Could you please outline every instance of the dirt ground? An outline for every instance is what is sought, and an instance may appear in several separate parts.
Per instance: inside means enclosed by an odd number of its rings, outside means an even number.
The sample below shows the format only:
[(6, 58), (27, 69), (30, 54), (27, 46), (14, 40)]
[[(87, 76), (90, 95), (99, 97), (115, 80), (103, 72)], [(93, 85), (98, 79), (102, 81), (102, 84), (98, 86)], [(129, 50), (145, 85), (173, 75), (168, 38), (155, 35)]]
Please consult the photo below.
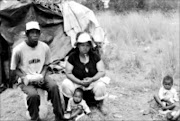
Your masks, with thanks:
[[(115, 121), (124, 120), (142, 120), (142, 121), (146, 120), (151, 121), (155, 120), (162, 119), (162, 117), (158, 117), (158, 115), (156, 115), (151, 111), (150, 113), (149, 102), (152, 98), (152, 93), (153, 95), (154, 91), (147, 88), (139, 89), (127, 88), (120, 84), (122, 83), (116, 83), (116, 85), (113, 84), (115, 83), (111, 83), (108, 87), (109, 96), (108, 97), (105, 102), (105, 106), (108, 110), (109, 112), (107, 116), (103, 116), (98, 110), (94, 109), (92, 110), (93, 114), (94, 115), (90, 118), (86, 118), (82, 119), (79, 120), (103, 120), (107, 121), (111, 120)], [(28, 121), (25, 115), (26, 110), (24, 102), (22, 93), (20, 89), (16, 87), (12, 88), (14, 89), (9, 89), (5, 90), (1, 95), (0, 93), (0, 103), (1, 115), (0, 117), (1, 121)], [(53, 121), (54, 119), (54, 114), (53, 114), (51, 105), (49, 105), (49, 109), (47, 118), (43, 120), (46, 121)], [(121, 81), (129, 81), (125, 78), (121, 78)], [(112, 72), (108, 72), (110, 77), (114, 74)], [(57, 79), (59, 76), (55, 75)]]
[[(108, 110), (109, 111), (107, 116), (103, 116), (97, 109), (92, 109), (93, 114), (91, 118), (87, 117), (80, 119), (82, 121), (100, 120), (109, 121), (138, 120), (143, 121), (147, 120), (150, 121), (161, 120), (165, 119), (164, 117), (157, 112), (157, 110), (152, 109), (150, 105), (151, 105), (153, 94), (155, 94), (158, 90), (160, 86), (160, 82), (156, 82), (146, 76), (149, 67), (148, 64), (149, 63), (147, 60), (152, 60), (147, 57), (146, 55), (146, 60), (143, 61), (147, 62), (143, 64), (148, 68), (143, 70), (129, 70), (125, 68), (121, 70), (107, 70), (107, 76), (111, 77), (111, 81), (110, 83), (107, 87), (107, 91), (109, 94), (108, 98), (105, 101), (105, 106)], [(0, 121), (28, 121), (25, 114), (26, 110), (25, 105), (23, 98), (23, 94), (21, 90), (15, 86), (13, 87), (15, 88), (5, 90), (4, 92), (0, 94)], [(43, 120), (46, 121), (54, 121), (54, 114), (53, 114), (51, 105), (48, 105), (49, 107), (47, 118)], [(53, 74), (52, 76), (55, 80), (59, 80), (58, 82), (59, 86), (61, 82), (65, 77), (65, 75), (61, 74)], [(178, 90), (179, 88), (179, 81), (177, 78), (175, 81), (175, 85)], [(143, 53), (140, 54), (143, 56)]]

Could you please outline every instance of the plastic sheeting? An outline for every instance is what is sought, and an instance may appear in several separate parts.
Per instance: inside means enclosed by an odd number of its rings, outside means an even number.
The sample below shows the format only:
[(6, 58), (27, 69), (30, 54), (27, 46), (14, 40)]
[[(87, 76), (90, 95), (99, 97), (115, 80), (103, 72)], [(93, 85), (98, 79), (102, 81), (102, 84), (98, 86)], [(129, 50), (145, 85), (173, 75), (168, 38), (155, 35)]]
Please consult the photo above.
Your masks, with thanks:
[(25, 23), (29, 21), (34, 20), (38, 21), (41, 27), (41, 35), (40, 40), (46, 42), (50, 46), (52, 53), (52, 60), (61, 59), (65, 57), (65, 56), (74, 46), (76, 35), (78, 32), (85, 31), (89, 32), (94, 38), (95, 42), (103, 43), (105, 39), (105, 35), (103, 30), (99, 24), (97, 20), (93, 11), (82, 5), (73, 1), (58, 2), (58, 4), (52, 3), (43, 2), (40, 0), (34, 0), (37, 2), (26, 2), (22, 3), (18, 1), (14, 0), (4, 0), (0, 2), (0, 19), (2, 22), (0, 30), (1, 35), (6, 39), (10, 45), (16, 46), (20, 42), (26, 39), (25, 32)]
[(14, 46), (16, 45), (25, 39), (26, 39), (25, 32), (25, 23), (29, 21), (34, 20), (38, 21), (41, 27), (41, 35), (40, 40), (46, 42), (50, 47), (52, 51), (52, 60), (60, 59), (64, 58), (67, 53), (72, 49), (72, 47), (70, 43), (70, 39), (65, 33), (63, 27), (63, 17), (61, 13), (59, 12), (54, 12), (53, 10), (49, 9), (38, 3), (31, 2), (29, 3), (25, 3), (23, 4), (17, 1), (6, 1), (4, 4), (3, 0), (0, 5), (0, 18), (1, 22), (0, 31), (1, 34), (10, 45)]

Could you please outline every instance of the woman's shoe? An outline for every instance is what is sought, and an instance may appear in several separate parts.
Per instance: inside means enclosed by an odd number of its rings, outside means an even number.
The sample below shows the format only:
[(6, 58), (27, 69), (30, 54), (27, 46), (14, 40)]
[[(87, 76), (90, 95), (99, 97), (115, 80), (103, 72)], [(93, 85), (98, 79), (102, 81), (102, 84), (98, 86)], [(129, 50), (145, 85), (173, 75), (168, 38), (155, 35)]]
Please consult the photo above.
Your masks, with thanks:
[(107, 109), (103, 103), (105, 101), (102, 100), (100, 101), (98, 101), (97, 107), (99, 110), (103, 115), (107, 115), (108, 114), (108, 110)]

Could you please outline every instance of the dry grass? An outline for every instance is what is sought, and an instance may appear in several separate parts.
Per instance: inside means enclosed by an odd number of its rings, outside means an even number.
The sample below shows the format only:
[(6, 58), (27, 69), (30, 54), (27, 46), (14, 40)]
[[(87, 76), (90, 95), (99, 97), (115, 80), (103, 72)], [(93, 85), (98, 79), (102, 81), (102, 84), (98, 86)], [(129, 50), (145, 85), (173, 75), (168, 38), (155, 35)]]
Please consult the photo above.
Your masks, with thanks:
[(152, 80), (161, 79), (162, 75), (169, 74), (173, 76), (177, 79), (179, 78), (179, 18), (178, 13), (173, 13), (163, 14), (159, 12), (145, 13), (141, 13), (133, 12), (128, 14), (122, 15), (113, 14), (109, 12), (104, 13), (98, 14), (98, 18), (101, 23), (107, 34), (108, 39), (111, 44), (106, 46), (106, 50), (104, 54), (104, 58), (107, 68), (119, 72), (126, 70), (125, 74), (126, 73), (133, 73), (138, 70), (148, 74), (147, 77)]

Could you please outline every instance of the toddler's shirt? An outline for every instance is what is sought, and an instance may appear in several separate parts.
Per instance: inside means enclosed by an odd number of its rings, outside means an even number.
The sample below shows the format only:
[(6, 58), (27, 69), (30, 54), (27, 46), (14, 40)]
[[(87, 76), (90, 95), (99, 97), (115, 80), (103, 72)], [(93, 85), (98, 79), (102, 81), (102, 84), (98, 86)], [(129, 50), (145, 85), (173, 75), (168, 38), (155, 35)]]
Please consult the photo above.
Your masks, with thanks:
[(166, 98), (167, 99), (172, 103), (180, 101), (179, 100), (178, 95), (176, 89), (172, 87), (170, 90), (168, 90), (163, 87), (161, 87), (159, 91), (159, 97), (161, 100)]
[(77, 107), (82, 106), (82, 107), (86, 114), (90, 113), (91, 112), (85, 100), (82, 99), (82, 101), (80, 103), (76, 104), (73, 99), (74, 98), (70, 98), (68, 102), (67, 109), (67, 111), (72, 111), (73, 109), (77, 109)]

